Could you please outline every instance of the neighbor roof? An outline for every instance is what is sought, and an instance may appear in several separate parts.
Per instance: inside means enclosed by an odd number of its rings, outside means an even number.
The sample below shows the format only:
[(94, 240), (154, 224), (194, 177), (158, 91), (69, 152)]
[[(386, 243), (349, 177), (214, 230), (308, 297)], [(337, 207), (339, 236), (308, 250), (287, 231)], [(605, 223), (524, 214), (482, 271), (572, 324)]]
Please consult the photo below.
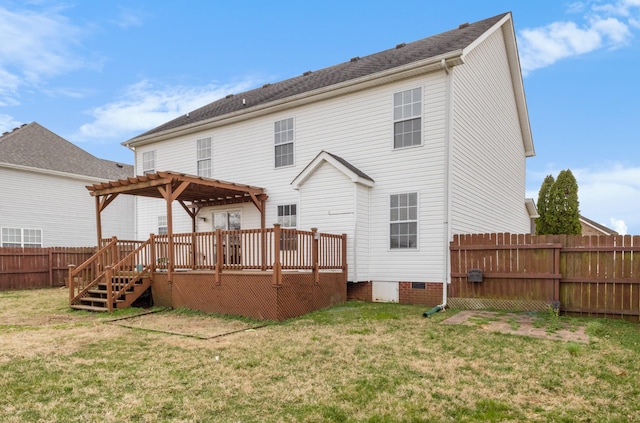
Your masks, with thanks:
[(350, 61), (312, 72), (306, 72), (300, 76), (271, 84), (266, 84), (262, 87), (234, 95), (230, 95), (177, 118), (131, 139), (122, 144), (127, 144), (148, 136), (236, 112), (246, 108), (264, 104), (302, 94), (333, 85), (374, 74), (422, 60), (465, 49), (508, 14), (504, 13), (493, 17), (470, 24), (462, 24), (459, 28), (413, 42), (399, 45), (394, 48), (370, 55), (351, 59)]
[(9, 164), (87, 176), (111, 180), (125, 178), (133, 175), (133, 166), (100, 159), (94, 156), (54, 133), (35, 122), (24, 124), (10, 132), (6, 132), (0, 136), (0, 162)]
[(582, 215), (579, 215), (579, 218), (580, 222), (588, 225), (598, 230), (604, 234), (607, 235), (620, 235), (616, 231), (607, 227), (587, 218)]

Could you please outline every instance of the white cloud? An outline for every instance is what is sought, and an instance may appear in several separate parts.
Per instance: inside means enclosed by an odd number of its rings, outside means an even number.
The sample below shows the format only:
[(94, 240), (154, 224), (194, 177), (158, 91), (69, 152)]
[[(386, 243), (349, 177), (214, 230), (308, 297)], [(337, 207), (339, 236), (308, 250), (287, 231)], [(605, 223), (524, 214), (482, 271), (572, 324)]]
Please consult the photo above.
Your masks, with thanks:
[(205, 105), (230, 93), (240, 92), (256, 85), (255, 81), (247, 80), (236, 84), (220, 85), (213, 84), (201, 87), (170, 86), (158, 88), (148, 81), (143, 80), (127, 88), (122, 98), (117, 101), (90, 110), (86, 112), (93, 117), (93, 121), (82, 125), (77, 134), (72, 138), (82, 141), (104, 141), (118, 138), (123, 142), (125, 137), (132, 136), (160, 125), (176, 117)]
[(610, 221), (610, 227), (621, 235), (626, 235), (628, 230), (628, 228), (624, 221), (619, 219), (611, 218)]
[(121, 7), (119, 16), (113, 23), (122, 28), (126, 28), (142, 26), (144, 21), (148, 14), (139, 10), (135, 10)]
[(628, 44), (633, 35), (630, 28), (640, 27), (640, 19), (632, 15), (640, 5), (640, 0), (622, 0), (615, 3), (602, 4), (598, 3), (587, 9), (588, 3), (580, 2), (568, 4), (569, 13), (587, 12), (581, 24), (573, 21), (563, 21), (555, 22), (539, 28), (529, 28), (521, 30), (518, 35), (522, 71), (525, 75), (534, 70), (548, 66), (562, 59), (582, 55), (603, 48), (619, 48)]
[(0, 114), (0, 134), (1, 134), (7, 131), (11, 131), (14, 128), (18, 127), (23, 123), (21, 123), (16, 120), (11, 116), (6, 114)]
[(25, 10), (13, 11), (0, 7), (0, 66), (0, 102), (7, 102), (16, 97), (20, 87), (38, 84), (42, 79), (81, 68), (91, 66), (74, 52), (78, 45), (83, 30), (73, 25), (64, 17), (52, 10), (38, 12)]
[[(580, 211), (582, 215), (603, 225), (607, 226), (612, 225), (612, 218), (617, 222), (622, 222), (618, 228), (622, 228), (622, 224), (627, 228), (623, 231), (613, 228), (620, 233), (640, 234), (640, 184), (640, 167), (628, 167), (615, 163), (608, 163), (586, 168), (571, 169), (578, 183), (579, 191)], [(529, 172), (528, 176), (530, 189), (526, 195), (537, 200), (539, 188), (545, 176), (550, 174), (556, 177), (561, 169), (550, 169), (544, 172)]]

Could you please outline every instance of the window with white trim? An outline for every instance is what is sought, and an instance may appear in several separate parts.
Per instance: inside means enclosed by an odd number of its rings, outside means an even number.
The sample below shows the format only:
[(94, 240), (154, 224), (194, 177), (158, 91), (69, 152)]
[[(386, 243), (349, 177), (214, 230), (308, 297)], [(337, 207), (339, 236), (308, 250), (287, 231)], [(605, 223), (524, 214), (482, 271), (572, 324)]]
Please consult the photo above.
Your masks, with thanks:
[(390, 195), (390, 249), (417, 249), (417, 220), (418, 216), (417, 193), (409, 193)]
[(10, 228), (3, 227), (1, 231), (0, 244), (3, 247), (32, 248), (42, 248), (42, 229), (36, 229)]
[(197, 174), (198, 176), (210, 178), (211, 176), (211, 160), (212, 152), (211, 137), (200, 139), (197, 140)]
[[(281, 226), (283, 228), (295, 229), (297, 225), (297, 204), (289, 204), (285, 205), (277, 205), (277, 221)], [(280, 241), (280, 250), (286, 251), (297, 250), (297, 233), (281, 232)]]
[(156, 169), (155, 158), (155, 150), (151, 151), (145, 152), (143, 154), (142, 172), (144, 175), (156, 172), (155, 167)]
[(163, 216), (158, 216), (158, 233), (159, 235), (163, 235), (168, 233), (168, 229), (167, 216), (165, 215), (161, 215)]
[(294, 165), (294, 122), (293, 118), (289, 118), (274, 123), (274, 134), (275, 156), (275, 166), (276, 168)]
[(416, 88), (396, 93), (395, 92), (393, 101), (394, 105), (393, 117), (394, 121), (394, 149), (418, 145), (422, 145), (422, 120), (421, 116), (422, 112), (422, 88)]

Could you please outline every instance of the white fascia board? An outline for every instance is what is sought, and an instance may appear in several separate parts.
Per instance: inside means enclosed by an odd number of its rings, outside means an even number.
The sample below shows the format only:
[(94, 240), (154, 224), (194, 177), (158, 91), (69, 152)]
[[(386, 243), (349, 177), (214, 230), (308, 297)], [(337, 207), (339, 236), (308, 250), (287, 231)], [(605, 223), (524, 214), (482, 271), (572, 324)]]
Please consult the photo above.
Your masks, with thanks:
[(256, 106), (250, 106), (245, 109), (171, 129), (161, 132), (123, 142), (122, 145), (131, 149), (155, 142), (173, 138), (231, 124), (240, 121), (288, 109), (380, 85), (424, 74), (442, 69), (442, 61), (444, 60), (447, 67), (457, 66), (463, 64), (462, 56), (463, 50), (456, 50), (451, 52), (373, 74), (285, 98)]
[(533, 199), (531, 198), (525, 198), (525, 205), (530, 218), (538, 218), (539, 214), (535, 203)]
[(79, 180), (87, 182), (103, 182), (108, 181), (108, 179), (70, 173), (46, 169), (44, 169), (14, 164), (10, 163), (0, 162), (0, 167), (17, 170), (48, 175), (62, 177)]

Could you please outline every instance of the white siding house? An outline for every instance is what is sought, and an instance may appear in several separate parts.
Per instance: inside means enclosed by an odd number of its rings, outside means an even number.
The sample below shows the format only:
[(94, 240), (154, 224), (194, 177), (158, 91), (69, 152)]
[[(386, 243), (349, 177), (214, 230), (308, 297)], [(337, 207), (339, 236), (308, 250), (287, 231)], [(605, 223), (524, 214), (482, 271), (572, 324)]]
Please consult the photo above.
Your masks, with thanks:
[[(53, 246), (74, 247), (97, 245), (95, 200), (89, 194), (85, 186), (108, 180), (125, 178), (132, 175), (134, 167), (96, 158), (33, 121), (0, 136), (0, 247), (49, 247)], [(134, 200), (124, 197), (116, 200), (103, 214), (103, 233), (107, 236), (116, 236), (122, 239), (134, 239)]]
[[(146, 171), (175, 171), (261, 187), (267, 190), (266, 224), (279, 222), (302, 229), (318, 228), (321, 232), (348, 234), (348, 281), (372, 283), (374, 300), (400, 301), (399, 283), (416, 282), (442, 284), (448, 280), (448, 245), (453, 233), (506, 231), (527, 234), (530, 224), (525, 202), (525, 159), (534, 153), (511, 13), (506, 13), (418, 41), (313, 72), (221, 99), (123, 143), (135, 152), (136, 174)], [(163, 202), (137, 197), (137, 237), (141, 239), (158, 230), (158, 220), (167, 213)], [(214, 213), (240, 212), (242, 229), (260, 227), (260, 213), (251, 205), (203, 209), (197, 230), (214, 230)], [(174, 232), (190, 232), (190, 218), (176, 206), (174, 213)]]

